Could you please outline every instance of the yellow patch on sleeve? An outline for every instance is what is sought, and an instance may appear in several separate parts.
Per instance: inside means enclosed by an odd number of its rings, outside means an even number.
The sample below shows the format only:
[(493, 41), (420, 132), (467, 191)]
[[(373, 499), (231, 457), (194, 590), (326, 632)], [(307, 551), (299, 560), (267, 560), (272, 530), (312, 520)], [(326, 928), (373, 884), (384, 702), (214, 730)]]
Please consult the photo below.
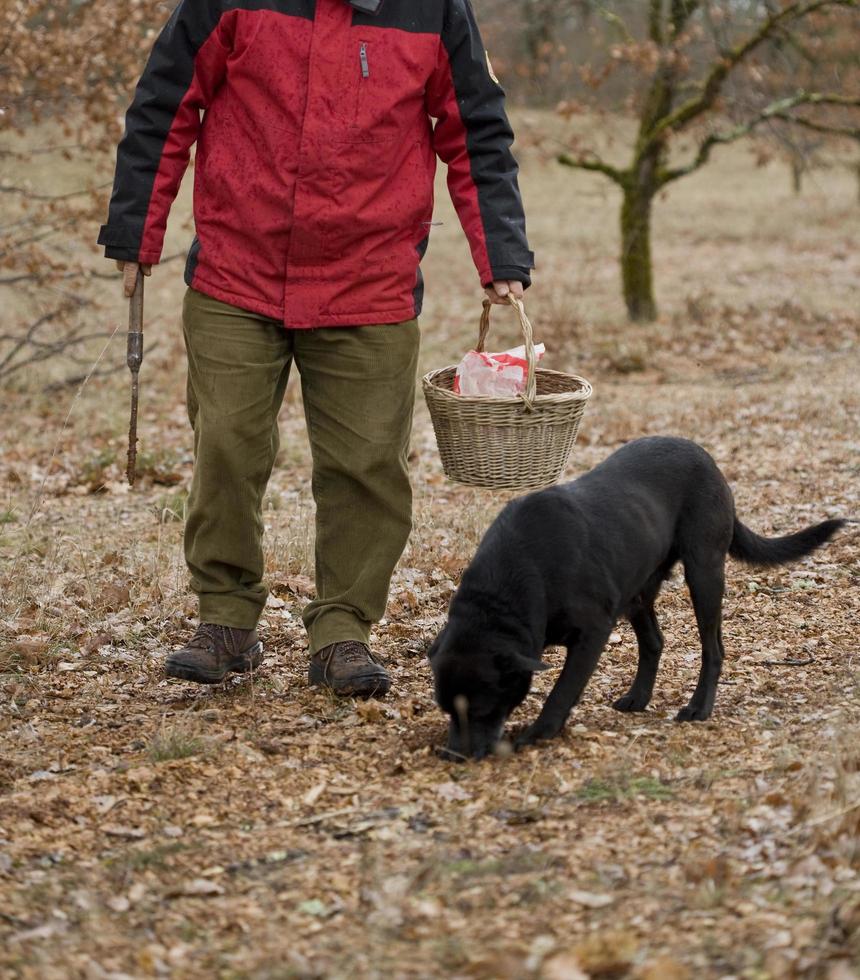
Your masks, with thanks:
[(485, 53), (487, 64), (487, 66), (490, 77), (496, 84), (500, 84), (499, 80), (494, 73), (488, 52), (485, 48)]

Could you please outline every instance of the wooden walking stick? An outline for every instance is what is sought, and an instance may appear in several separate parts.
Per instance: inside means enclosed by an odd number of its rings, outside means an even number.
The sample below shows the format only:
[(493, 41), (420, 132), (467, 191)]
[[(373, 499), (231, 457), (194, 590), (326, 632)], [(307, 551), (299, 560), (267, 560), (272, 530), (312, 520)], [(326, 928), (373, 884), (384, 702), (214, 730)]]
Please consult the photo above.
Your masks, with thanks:
[(144, 277), (138, 266), (135, 287), (129, 302), (129, 325), (127, 341), (127, 363), (132, 377), (130, 422), (129, 435), (127, 473), (128, 484), (134, 486), (137, 449), (137, 427), (139, 380), (139, 372), (143, 358), (143, 317)]

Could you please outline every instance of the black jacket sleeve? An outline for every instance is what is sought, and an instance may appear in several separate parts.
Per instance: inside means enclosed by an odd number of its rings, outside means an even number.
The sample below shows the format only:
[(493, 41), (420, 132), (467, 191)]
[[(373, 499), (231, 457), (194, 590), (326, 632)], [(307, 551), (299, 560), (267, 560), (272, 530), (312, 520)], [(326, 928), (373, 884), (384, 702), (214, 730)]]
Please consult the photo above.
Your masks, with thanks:
[(504, 108), (504, 92), (492, 71), (469, 0), (445, 0), (445, 17), (436, 68), (427, 89), (426, 104), (429, 114), (437, 119), (434, 129), (434, 147), (439, 157), (448, 164), (448, 186), (470, 246), (483, 285), (499, 279), (514, 279), (529, 285), (534, 259), (527, 242), (524, 211), (517, 180), (518, 167), (511, 151), (513, 133)]
[(107, 223), (101, 228), (98, 240), (109, 258), (149, 263), (159, 262), (168, 214), (188, 164), (190, 148), (199, 134), (202, 111), (206, 109), (223, 77), (230, 44), (227, 19), (221, 16), (222, 0), (181, 0), (155, 43), (126, 116), (125, 132), (118, 149), (114, 184)]

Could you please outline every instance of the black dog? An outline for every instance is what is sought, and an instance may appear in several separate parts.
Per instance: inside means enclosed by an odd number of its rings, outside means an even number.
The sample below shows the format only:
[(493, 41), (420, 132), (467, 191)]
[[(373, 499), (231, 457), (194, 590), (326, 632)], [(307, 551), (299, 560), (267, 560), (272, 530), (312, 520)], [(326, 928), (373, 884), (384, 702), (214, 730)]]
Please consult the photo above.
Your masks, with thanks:
[(664, 641), (653, 609), (656, 595), (678, 561), (682, 561), (702, 643), (702, 667), (692, 699), (677, 715), (677, 720), (706, 720), (711, 714), (724, 654), (721, 625), (725, 554), (756, 565), (776, 565), (801, 558), (828, 540), (845, 522), (833, 519), (788, 536), (765, 540), (736, 519), (731, 490), (712, 458), (698, 444), (678, 438), (651, 437), (633, 441), (576, 481), (527, 495), (508, 504), (487, 531), (450, 604), (449, 619), (429, 651), (438, 703), (451, 717), (448, 744), (449, 757), (486, 756), (500, 739), (508, 715), (527, 697), (533, 672), (547, 669), (540, 656), (548, 645), (564, 645), (568, 649), (564, 666), (536, 721), (516, 740), (519, 747), (558, 735), (581, 694), (619, 617), (629, 618), (639, 645), (638, 669), (630, 690), (613, 705), (620, 711), (644, 711), (651, 697)]

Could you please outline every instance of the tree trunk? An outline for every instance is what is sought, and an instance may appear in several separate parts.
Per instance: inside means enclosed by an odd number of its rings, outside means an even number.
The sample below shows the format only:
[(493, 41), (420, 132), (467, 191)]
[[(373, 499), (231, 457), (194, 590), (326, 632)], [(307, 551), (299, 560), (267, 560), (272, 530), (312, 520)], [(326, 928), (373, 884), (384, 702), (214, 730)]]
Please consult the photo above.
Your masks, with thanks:
[(651, 209), (656, 188), (640, 180), (634, 174), (632, 180), (625, 186), (621, 214), (621, 267), (624, 298), (629, 317), (635, 322), (650, 322), (657, 318), (657, 307), (654, 299), (651, 254)]
[(795, 194), (800, 194), (802, 191), (802, 185), (804, 170), (802, 162), (794, 156), (791, 161), (792, 181), (792, 189)]
[[(630, 319), (637, 322), (648, 322), (657, 319), (657, 309), (654, 297), (651, 255), (651, 215), (653, 200), (661, 185), (661, 167), (666, 157), (666, 135), (653, 139), (655, 128), (671, 112), (677, 80), (675, 63), (662, 56), (653, 76), (640, 115), (639, 133), (632, 163), (623, 180), (623, 201), (621, 211), (621, 268), (624, 299)], [(678, 32), (683, 24), (685, 7), (673, 6), (673, 17), (678, 17), (675, 27)], [(652, 0), (651, 15), (659, 21), (662, 16), (662, 0)], [(654, 27), (662, 36), (662, 28)]]

